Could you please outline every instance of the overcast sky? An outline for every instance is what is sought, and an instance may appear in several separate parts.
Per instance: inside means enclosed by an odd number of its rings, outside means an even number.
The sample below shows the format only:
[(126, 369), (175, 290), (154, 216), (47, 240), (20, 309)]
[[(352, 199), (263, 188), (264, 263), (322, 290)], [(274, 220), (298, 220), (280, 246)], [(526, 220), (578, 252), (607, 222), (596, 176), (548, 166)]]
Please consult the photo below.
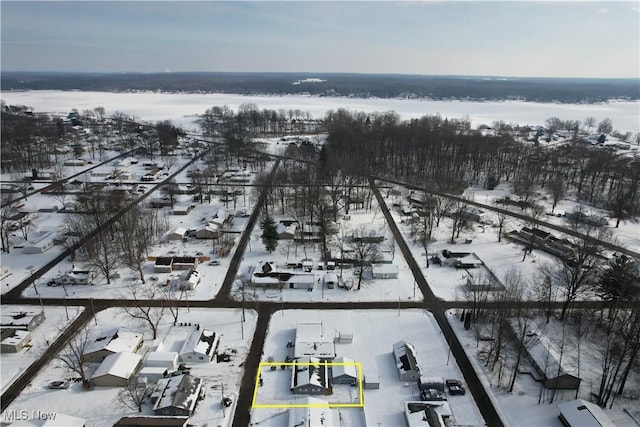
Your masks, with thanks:
[(423, 2), (162, 2), (16, 2), (1, 0), (1, 66), (4, 71), (162, 72), (173, 71), (332, 72), (567, 77), (640, 77), (640, 2), (486, 2), (431, 1)]

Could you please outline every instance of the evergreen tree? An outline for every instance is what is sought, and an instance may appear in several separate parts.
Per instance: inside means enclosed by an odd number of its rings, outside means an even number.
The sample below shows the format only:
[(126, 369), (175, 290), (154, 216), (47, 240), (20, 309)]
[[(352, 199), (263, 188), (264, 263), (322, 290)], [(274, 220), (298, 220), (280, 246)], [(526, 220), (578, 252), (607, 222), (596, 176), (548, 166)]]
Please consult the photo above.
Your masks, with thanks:
[(272, 217), (266, 216), (261, 223), (261, 227), (263, 231), (261, 237), (267, 251), (271, 253), (276, 249), (278, 242), (278, 235), (276, 225)]

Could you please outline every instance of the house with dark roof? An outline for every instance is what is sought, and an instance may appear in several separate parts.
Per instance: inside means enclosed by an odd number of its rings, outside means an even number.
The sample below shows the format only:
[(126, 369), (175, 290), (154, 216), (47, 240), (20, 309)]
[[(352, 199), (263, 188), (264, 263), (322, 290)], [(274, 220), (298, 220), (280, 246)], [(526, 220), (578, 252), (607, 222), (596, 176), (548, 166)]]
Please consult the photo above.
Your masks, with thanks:
[(202, 389), (202, 379), (186, 374), (181, 375), (159, 380), (155, 391), (152, 396), (152, 400), (155, 400), (153, 410), (155, 415), (178, 416), (191, 416), (195, 410), (197, 404), (201, 397)]
[(291, 385), (290, 391), (294, 394), (323, 395), (328, 395), (332, 393), (330, 382), (328, 365), (320, 359), (312, 357), (295, 360), (292, 368)]
[(393, 354), (395, 361), (400, 381), (417, 381), (420, 377), (420, 369), (417, 363), (415, 353), (415, 349), (413, 345), (404, 341), (399, 341), (393, 345)]

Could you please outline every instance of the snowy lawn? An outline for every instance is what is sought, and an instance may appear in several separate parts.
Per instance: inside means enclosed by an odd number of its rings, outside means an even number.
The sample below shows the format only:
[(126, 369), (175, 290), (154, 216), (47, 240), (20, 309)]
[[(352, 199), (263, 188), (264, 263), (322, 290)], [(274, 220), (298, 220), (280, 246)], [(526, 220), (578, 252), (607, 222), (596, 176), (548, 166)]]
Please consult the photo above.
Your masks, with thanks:
[[(262, 361), (266, 362), (271, 357), (276, 361), (284, 361), (287, 356), (293, 356), (293, 349), (287, 347), (288, 340), (295, 341), (297, 323), (321, 322), (325, 335), (333, 336), (339, 332), (352, 331), (353, 343), (335, 343), (336, 354), (362, 363), (364, 375), (376, 372), (380, 378), (379, 390), (364, 389), (364, 419), (361, 408), (335, 408), (347, 426), (400, 426), (405, 425), (403, 402), (409, 400), (419, 400), (417, 383), (406, 383), (399, 380), (392, 350), (393, 343), (403, 340), (414, 345), (417, 359), (422, 375), (447, 378), (462, 378), (454, 359), (448, 357), (448, 346), (431, 314), (420, 310), (327, 310), (286, 310), (276, 312), (271, 318)], [(294, 395), (289, 392), (289, 384), (286, 380), (291, 370), (262, 370), (263, 386), (258, 388), (260, 402), (285, 403), (295, 401)], [(471, 396), (468, 392), (465, 396), (448, 396), (456, 423), (460, 425), (484, 425), (483, 420)], [(288, 416), (278, 414), (286, 410), (278, 408), (253, 408), (252, 413), (252, 422), (257, 425), (286, 426)], [(358, 388), (347, 385), (337, 385), (333, 387), (343, 400), (348, 399), (355, 401)]]

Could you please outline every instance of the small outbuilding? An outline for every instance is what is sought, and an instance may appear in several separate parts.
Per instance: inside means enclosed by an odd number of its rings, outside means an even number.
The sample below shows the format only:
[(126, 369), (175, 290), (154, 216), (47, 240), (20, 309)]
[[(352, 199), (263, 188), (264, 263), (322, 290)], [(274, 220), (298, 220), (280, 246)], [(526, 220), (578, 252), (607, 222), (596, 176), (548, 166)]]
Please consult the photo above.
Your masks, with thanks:
[(369, 371), (363, 374), (364, 379), (363, 377), (364, 388), (367, 389), (379, 389), (380, 387), (380, 380), (379, 376), (377, 372)]
[(187, 229), (183, 227), (177, 227), (175, 230), (168, 234), (168, 240), (181, 240), (185, 238), (187, 231)]
[(374, 279), (397, 279), (399, 275), (399, 269), (397, 265), (391, 264), (376, 264), (372, 266), (372, 273)]
[(148, 353), (145, 362), (145, 367), (161, 367), (165, 368), (174, 369), (178, 366), (179, 362), (179, 356), (177, 352), (163, 352), (156, 351)]
[(344, 384), (353, 385), (357, 384), (358, 378), (357, 369), (354, 360), (344, 357), (337, 357), (331, 365), (331, 380), (332, 384)]

